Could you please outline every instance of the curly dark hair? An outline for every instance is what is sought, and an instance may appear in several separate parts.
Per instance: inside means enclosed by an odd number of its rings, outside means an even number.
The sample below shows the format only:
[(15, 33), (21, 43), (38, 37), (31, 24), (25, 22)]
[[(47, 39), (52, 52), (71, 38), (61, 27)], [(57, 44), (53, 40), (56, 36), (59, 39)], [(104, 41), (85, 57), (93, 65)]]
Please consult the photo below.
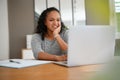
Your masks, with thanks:
[[(56, 11), (60, 14), (59, 10), (54, 7), (49, 7), (51, 8), (48, 8), (42, 12), (40, 16), (39, 17), (38, 23), (36, 29), (35, 28), (35, 33), (37, 33), (41, 35), (41, 39), (44, 40), (44, 37), (47, 32), (47, 27), (44, 23), (46, 19), (47, 14), (51, 12), (52, 11)], [(60, 33), (65, 30), (67, 29), (63, 22), (62, 21), (61, 19), (61, 29)]]

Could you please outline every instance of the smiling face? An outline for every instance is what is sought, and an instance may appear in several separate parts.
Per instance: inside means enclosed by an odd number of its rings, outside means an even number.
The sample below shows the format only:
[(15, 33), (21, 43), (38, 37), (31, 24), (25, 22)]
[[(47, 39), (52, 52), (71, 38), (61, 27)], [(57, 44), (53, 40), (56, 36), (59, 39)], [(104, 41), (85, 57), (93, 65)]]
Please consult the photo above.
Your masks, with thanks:
[(48, 13), (46, 17), (45, 24), (47, 27), (47, 31), (49, 32), (53, 32), (56, 28), (61, 27), (61, 25), (60, 14), (56, 11), (52, 11)]

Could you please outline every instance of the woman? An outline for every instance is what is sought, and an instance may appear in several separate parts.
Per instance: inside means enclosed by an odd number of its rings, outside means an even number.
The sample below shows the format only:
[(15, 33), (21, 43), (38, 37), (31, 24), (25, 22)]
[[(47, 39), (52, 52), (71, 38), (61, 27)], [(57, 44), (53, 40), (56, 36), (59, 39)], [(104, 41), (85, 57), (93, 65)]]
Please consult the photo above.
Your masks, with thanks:
[(67, 56), (66, 55), (68, 47), (67, 43), (68, 37), (68, 30), (65, 29), (67, 29), (61, 20), (60, 12), (55, 8), (53, 7), (49, 7), (51, 8), (48, 8), (42, 12), (39, 18), (37, 27), (35, 31), (35, 34), (33, 35), (31, 43), (33, 52), (36, 59), (45, 60), (63, 61), (67, 60)]

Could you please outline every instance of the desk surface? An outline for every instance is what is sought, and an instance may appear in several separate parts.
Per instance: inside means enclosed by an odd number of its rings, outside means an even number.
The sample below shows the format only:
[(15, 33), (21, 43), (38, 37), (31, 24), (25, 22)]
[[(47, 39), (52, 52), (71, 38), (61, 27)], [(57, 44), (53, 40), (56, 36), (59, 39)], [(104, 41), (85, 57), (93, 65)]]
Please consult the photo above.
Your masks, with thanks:
[(17, 69), (13, 68), (0, 67), (0, 80), (86, 80), (86, 79), (91, 77), (93, 75), (99, 70), (100, 66), (101, 65), (91, 65), (85, 66), (73, 67), (69, 68), (55, 64), (51, 63), (47, 64), (44, 64), (36, 66), (24, 68)]

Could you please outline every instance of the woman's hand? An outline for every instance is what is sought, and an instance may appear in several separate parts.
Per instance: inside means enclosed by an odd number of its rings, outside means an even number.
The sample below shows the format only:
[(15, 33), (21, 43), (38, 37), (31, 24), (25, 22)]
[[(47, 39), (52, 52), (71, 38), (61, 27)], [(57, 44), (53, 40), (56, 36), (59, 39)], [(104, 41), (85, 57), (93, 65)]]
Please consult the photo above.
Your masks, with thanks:
[(61, 56), (55, 56), (55, 60), (58, 61), (66, 61), (67, 59), (67, 55), (63, 55)]
[(56, 37), (59, 33), (61, 29), (61, 26), (58, 26), (53, 32), (54, 37)]

